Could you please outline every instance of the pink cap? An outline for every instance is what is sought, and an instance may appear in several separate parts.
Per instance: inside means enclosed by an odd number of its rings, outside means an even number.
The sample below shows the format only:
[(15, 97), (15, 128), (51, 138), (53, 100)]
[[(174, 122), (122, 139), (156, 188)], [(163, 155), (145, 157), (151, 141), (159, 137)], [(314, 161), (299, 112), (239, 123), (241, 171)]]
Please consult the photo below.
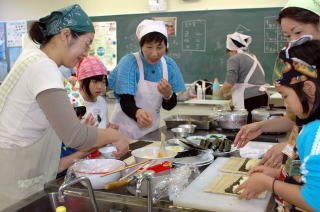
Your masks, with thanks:
[(77, 73), (76, 71), (77, 76), (77, 80), (82, 80), (93, 76), (102, 75), (107, 75), (107, 70), (101, 60), (95, 57), (85, 57), (77, 64), (76, 69), (77, 67)]

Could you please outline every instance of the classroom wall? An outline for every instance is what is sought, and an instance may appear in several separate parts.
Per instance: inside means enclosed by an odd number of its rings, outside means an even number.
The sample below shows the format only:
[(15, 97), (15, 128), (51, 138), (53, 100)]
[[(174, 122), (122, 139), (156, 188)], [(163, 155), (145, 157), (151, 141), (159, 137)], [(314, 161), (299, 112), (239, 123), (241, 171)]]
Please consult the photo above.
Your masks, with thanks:
[[(17, 20), (24, 20), (22, 19), (33, 20), (45, 16), (53, 10), (61, 8), (68, 5), (77, 3), (81, 5), (83, 9), (87, 12), (89, 16), (96, 16), (120, 14), (143, 13), (149, 13), (148, 0), (89, 0), (27, 0), (0, 0), (0, 21)], [(243, 8), (274, 7), (283, 7), (288, 0), (167, 0), (167, 11), (184, 11), (195, 10), (218, 9)]]

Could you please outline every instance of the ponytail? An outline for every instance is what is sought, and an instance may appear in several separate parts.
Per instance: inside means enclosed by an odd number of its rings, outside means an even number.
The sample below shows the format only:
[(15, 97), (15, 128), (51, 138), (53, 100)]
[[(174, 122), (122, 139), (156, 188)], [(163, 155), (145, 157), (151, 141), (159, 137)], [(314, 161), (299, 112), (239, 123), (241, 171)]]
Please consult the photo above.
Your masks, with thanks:
[(45, 24), (41, 23), (37, 21), (35, 22), (33, 22), (29, 31), (29, 35), (33, 42), (37, 44), (43, 45), (47, 43), (52, 37), (53, 36), (45, 37), (42, 31), (43, 30), (47, 29), (46, 28)]

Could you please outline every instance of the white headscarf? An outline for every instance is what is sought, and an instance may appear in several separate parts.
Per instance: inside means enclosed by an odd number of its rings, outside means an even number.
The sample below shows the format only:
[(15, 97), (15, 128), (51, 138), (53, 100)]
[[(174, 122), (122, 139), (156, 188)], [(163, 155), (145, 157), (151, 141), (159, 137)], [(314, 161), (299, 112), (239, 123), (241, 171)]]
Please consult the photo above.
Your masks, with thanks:
[[(226, 44), (226, 48), (229, 50), (237, 51), (238, 53), (247, 50), (248, 47), (252, 41), (252, 40), (251, 36), (246, 35), (236, 32), (235, 33), (227, 35)], [(232, 40), (238, 41), (240, 43), (245, 47), (238, 47)]]
[(312, 12), (313, 12), (319, 16), (320, 16), (320, 4), (319, 0), (289, 0), (283, 9), (290, 7), (296, 7), (308, 10)]
[(158, 32), (162, 34), (166, 37), (168, 37), (167, 32), (167, 28), (166, 30), (165, 24), (163, 21), (145, 20), (143, 20), (137, 27), (136, 31), (136, 35), (139, 41), (140, 41), (143, 36), (149, 33), (154, 32)]

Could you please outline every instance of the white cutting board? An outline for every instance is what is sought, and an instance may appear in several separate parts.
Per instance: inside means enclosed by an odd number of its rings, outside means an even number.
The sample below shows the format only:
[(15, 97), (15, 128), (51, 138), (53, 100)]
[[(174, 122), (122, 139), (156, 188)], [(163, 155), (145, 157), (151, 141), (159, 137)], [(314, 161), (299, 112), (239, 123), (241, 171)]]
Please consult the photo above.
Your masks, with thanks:
[(179, 206), (198, 209), (213, 211), (220, 211), (225, 212), (229, 211), (246, 212), (261, 212), (265, 211), (269, 202), (271, 195), (269, 191), (264, 199), (239, 200), (238, 197), (234, 196), (204, 192), (203, 190), (210, 184), (212, 183), (216, 176), (220, 173), (219, 169), (229, 158), (219, 157), (197, 177), (182, 193), (179, 197), (173, 200), (173, 204)]

